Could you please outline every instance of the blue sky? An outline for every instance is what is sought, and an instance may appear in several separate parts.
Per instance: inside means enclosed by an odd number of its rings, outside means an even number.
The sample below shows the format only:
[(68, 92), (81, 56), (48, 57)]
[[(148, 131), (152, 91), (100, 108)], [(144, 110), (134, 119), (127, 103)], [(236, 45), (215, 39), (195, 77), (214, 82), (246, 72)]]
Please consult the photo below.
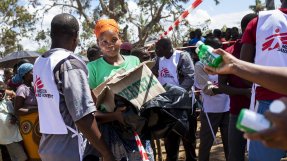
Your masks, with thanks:
[[(220, 2), (220, 4), (216, 5), (215, 4), (214, 0), (203, 0), (202, 4), (199, 7), (198, 5), (198, 9), (202, 9), (208, 12), (209, 15), (213, 15), (229, 13), (239, 12), (249, 10), (249, 6), (255, 4), (255, 0), (219, 0)], [(278, 7), (281, 5), (280, 0), (275, 0), (275, 6)], [(188, 3), (190, 4), (194, 1), (192, 0)], [(261, 0), (261, 2), (265, 3), (265, 0)]]

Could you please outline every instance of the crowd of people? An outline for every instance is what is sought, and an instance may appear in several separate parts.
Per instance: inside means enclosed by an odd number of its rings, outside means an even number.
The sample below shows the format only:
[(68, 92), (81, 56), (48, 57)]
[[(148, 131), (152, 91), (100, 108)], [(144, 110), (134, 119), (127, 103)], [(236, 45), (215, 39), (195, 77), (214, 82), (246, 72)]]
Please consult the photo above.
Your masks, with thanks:
[[(114, 19), (101, 19), (96, 22), (94, 32), (97, 39), (96, 45), (90, 46), (87, 50), (88, 64), (73, 53), (78, 45), (79, 29), (79, 23), (75, 17), (66, 13), (56, 15), (51, 22), (51, 48), (36, 60), (34, 64), (24, 59), (15, 64), (13, 69), (4, 69), (4, 78), (0, 82), (0, 160), (7, 161), (93, 161), (101, 160), (106, 161), (155, 161), (155, 156), (151, 138), (140, 137), (140, 142), (134, 137), (122, 137), (121, 133), (123, 129), (116, 128), (115, 124), (125, 124), (123, 113), (127, 110), (125, 106), (114, 107), (114, 112), (107, 112), (104, 105), (96, 106), (94, 102), (98, 99), (91, 91), (99, 86), (119, 71), (123, 70), (127, 71), (133, 69), (145, 61), (152, 61), (156, 64), (151, 70), (163, 87), (167, 84), (177, 87), (190, 94), (191, 104), (189, 109), (170, 109), (172, 113), (188, 130), (188, 137), (184, 137), (172, 130), (163, 138), (167, 161), (174, 161), (178, 160), (179, 147), (182, 140), (186, 161), (210, 161), (210, 150), (216, 141), (216, 133), (220, 130), (226, 161), (245, 161), (247, 151), (249, 161), (278, 161), (286, 155), (287, 145), (287, 109), (281, 113), (275, 114), (268, 111), (271, 102), (280, 99), (287, 105), (286, 93), (287, 65), (286, 45), (285, 38), (287, 26), (287, 0), (281, 0), (282, 6), (279, 10), (263, 11), (258, 14), (246, 14), (241, 21), (241, 34), (237, 27), (228, 28), (223, 32), (217, 29), (203, 37), (200, 28), (190, 32), (190, 40), (183, 45), (188, 47), (183, 50), (178, 50), (173, 47), (172, 42), (169, 38), (162, 38), (154, 44), (154, 53), (147, 51), (145, 47), (135, 48), (128, 42), (122, 42), (120, 35), (120, 27)], [(235, 126), (241, 109), (250, 109), (264, 115), (272, 122), (272, 127), (263, 131), (245, 134)], [(214, 53), (221, 55), (223, 59), (221, 66), (216, 68), (207, 66), (200, 61), (194, 47), (199, 40), (215, 49)], [(196, 137), (198, 115), (200, 122), (199, 135)], [(196, 141), (199, 137), (199, 153), (196, 153)], [(251, 139), (249, 144), (245, 138)], [(143, 149), (138, 147), (142, 144)]]

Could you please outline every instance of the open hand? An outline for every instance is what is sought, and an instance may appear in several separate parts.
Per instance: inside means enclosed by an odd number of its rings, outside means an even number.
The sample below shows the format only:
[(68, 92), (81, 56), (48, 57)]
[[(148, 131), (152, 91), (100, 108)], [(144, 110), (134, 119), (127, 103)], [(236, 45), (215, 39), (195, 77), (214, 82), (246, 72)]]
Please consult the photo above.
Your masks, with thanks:
[(219, 74), (232, 74), (235, 65), (238, 60), (238, 59), (233, 56), (227, 52), (221, 49), (217, 49), (213, 51), (215, 53), (222, 56), (223, 60), (221, 66), (214, 68), (216, 67), (205, 66), (204, 69), (208, 74), (214, 74), (212, 75)]
[[(258, 140), (262, 142), (265, 145), (272, 148), (277, 148), (285, 150), (287, 150), (287, 109), (286, 109), (282, 112), (277, 114), (277, 113), (266, 112), (265, 114), (266, 118), (272, 122), (272, 127), (266, 130), (258, 132), (252, 133), (247, 133), (243, 136), (251, 140)], [(284, 99), (281, 99), (284, 103), (287, 108), (287, 98), (282, 98)]]

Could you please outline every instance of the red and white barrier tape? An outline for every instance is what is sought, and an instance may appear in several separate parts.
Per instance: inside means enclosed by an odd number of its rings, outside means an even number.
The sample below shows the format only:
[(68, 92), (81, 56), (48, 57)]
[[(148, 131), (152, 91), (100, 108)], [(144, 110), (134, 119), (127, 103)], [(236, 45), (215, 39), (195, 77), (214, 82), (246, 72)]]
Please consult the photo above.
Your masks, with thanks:
[(192, 11), (194, 9), (202, 3), (202, 0), (195, 0), (195, 2), (193, 2), (189, 9), (185, 10), (175, 22), (169, 27), (167, 31), (165, 31), (162, 35), (161, 33), (160, 39), (164, 37), (165, 36), (177, 26), (179, 25), (181, 21), (187, 17)]
[(144, 147), (143, 146), (141, 140), (139, 136), (135, 131), (134, 134), (135, 138), (139, 151), (142, 158), (142, 161), (149, 161), (149, 159)]
[[(227, 42), (222, 42), (222, 45), (228, 44), (232, 44), (231, 45), (236, 43), (236, 41), (225, 41)], [(184, 47), (178, 47), (175, 49), (181, 49), (192, 48), (196, 48), (196, 46), (186, 46)]]
[[(174, 48), (179, 50), (182, 49), (192, 48), (196, 48), (196, 46), (186, 46), (184, 47), (178, 47)], [(223, 46), (225, 44), (229, 44), (233, 45), (236, 41), (228, 41), (226, 42), (222, 42)], [(148, 52), (156, 52), (153, 50), (148, 50)]]

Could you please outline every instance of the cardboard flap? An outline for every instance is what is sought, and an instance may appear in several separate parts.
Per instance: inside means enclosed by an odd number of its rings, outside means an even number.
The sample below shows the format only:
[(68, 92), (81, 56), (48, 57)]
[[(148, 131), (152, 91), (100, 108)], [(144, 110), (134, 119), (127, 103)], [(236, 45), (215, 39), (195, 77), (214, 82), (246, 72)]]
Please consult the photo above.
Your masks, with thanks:
[(156, 62), (154, 61), (146, 61), (142, 63), (145, 63), (148, 68), (149, 66), (149, 69), (151, 69), (155, 66)]
[(115, 82), (110, 82), (107, 84), (113, 92), (114, 93), (119, 95), (130, 101), (134, 106), (135, 106), (139, 111), (143, 104), (147, 102), (151, 99), (160, 94), (165, 92), (165, 90), (155, 76), (147, 66), (146, 64), (143, 64), (139, 67), (132, 71), (125, 77)]
[(97, 108), (102, 107), (108, 112), (113, 112), (115, 107), (114, 96), (116, 94), (121, 96), (129, 101), (139, 110), (141, 109), (142, 105), (158, 95), (165, 92), (165, 90), (157, 79), (153, 74), (150, 69), (155, 65), (155, 62), (148, 61), (141, 64), (137, 67), (131, 70), (125, 72), (121, 74), (117, 73), (109, 79), (104, 82), (92, 91), (97, 98), (96, 103)]
[(140, 68), (142, 68), (142, 66), (146, 66), (150, 69), (152, 69), (155, 64), (155, 62), (153, 61), (146, 61), (142, 63), (137, 67), (131, 70), (125, 72), (114, 77), (115, 78), (107, 83), (108, 84), (114, 84), (120, 81), (126, 77), (127, 77), (133, 73)]

